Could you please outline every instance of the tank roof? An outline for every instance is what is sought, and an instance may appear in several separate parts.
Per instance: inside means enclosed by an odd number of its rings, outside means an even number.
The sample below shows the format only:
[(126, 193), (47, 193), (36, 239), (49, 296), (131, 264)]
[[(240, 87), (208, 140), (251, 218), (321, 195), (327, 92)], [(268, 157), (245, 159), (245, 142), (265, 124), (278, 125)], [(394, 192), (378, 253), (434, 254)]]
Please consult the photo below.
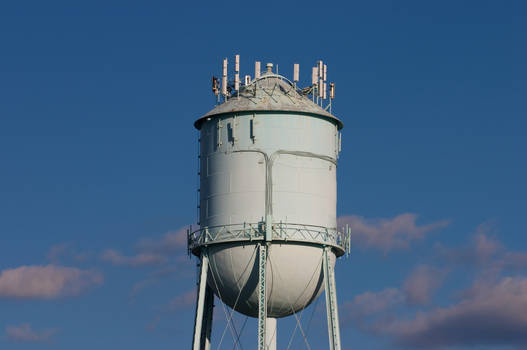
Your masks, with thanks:
[(240, 87), (239, 93), (235, 93), (227, 98), (225, 102), (220, 104), (197, 120), (193, 125), (199, 130), (203, 121), (210, 117), (225, 114), (229, 114), (237, 112), (263, 112), (267, 111), (296, 112), (323, 117), (331, 120), (337, 124), (338, 130), (343, 127), (342, 121), (315, 103), (309, 98), (304, 95), (296, 86), (283, 76), (267, 72), (264, 72), (262, 76), (249, 84)]

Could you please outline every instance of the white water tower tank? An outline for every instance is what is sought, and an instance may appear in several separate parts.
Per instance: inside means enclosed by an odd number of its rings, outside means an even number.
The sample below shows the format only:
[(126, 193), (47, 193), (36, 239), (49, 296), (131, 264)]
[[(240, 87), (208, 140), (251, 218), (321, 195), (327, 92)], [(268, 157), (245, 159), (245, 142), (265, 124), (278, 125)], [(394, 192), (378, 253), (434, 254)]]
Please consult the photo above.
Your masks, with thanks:
[[(199, 132), (200, 148), (199, 230), (189, 234), (189, 249), (197, 256), (208, 265), (208, 271), (202, 271), (201, 278), (206, 280), (207, 287), (226, 304), (242, 314), (266, 319), (259, 327), (276, 332), (276, 319), (298, 312), (315, 300), (329, 283), (327, 272), (332, 273), (336, 257), (344, 254), (348, 243), (345, 235), (337, 230), (336, 210), (337, 194), (336, 176), (340, 144), (340, 131), (344, 124), (324, 108), (315, 90), (305, 93), (284, 77), (273, 73), (267, 64), (268, 70), (233, 94), (224, 97), (224, 101), (194, 123)], [(273, 340), (267, 339), (264, 347), (273, 349)], [(202, 289), (206, 281), (201, 281)]]

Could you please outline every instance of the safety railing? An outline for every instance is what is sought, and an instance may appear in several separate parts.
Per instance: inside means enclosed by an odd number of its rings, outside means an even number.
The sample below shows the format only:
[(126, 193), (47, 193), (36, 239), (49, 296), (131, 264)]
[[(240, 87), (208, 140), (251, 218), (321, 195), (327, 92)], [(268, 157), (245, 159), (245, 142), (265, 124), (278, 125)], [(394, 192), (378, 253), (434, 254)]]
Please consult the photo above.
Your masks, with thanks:
[[(335, 228), (330, 228), (321, 226), (291, 223), (275, 222), (272, 227), (272, 241), (286, 241), (300, 242), (333, 246), (338, 250), (338, 255), (349, 254), (351, 247), (351, 231), (348, 225), (339, 231)], [(256, 223), (250, 223), (234, 224), (214, 226), (205, 226), (193, 232), (191, 228), (187, 229), (188, 247), (189, 254), (202, 246), (221, 243), (242, 241), (265, 240), (265, 222), (258, 222)]]

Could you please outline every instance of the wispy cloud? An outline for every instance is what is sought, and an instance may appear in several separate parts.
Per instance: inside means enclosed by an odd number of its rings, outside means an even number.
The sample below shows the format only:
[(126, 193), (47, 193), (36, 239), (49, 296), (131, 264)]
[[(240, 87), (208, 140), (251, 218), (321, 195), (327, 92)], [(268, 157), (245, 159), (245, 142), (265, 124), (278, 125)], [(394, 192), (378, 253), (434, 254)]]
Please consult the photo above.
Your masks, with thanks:
[(419, 313), (412, 319), (402, 319), (378, 322), (372, 330), (380, 333), (392, 336), (396, 343), (407, 347), (426, 348), (435, 348), (449, 346), (486, 345), (527, 346), (527, 277), (507, 277), (495, 282), (478, 282), (464, 294), (464, 298), (452, 306)]
[(77, 295), (92, 287), (103, 283), (103, 275), (97, 272), (70, 267), (49, 265), (45, 266), (23, 266), (16, 268), (2, 270), (0, 276), (0, 297), (15, 298), (41, 298), (46, 299), (67, 296)]
[(195, 289), (193, 289), (186, 292), (182, 295), (177, 296), (170, 300), (167, 306), (166, 305), (166, 310), (173, 311), (175, 311), (179, 310), (183, 308), (187, 308), (193, 306), (195, 303), (196, 297), (196, 293), (197, 293)]
[(47, 260), (54, 265), (59, 264), (63, 260), (72, 260), (76, 262), (84, 262), (90, 257), (91, 253), (87, 252), (80, 252), (75, 249), (70, 243), (60, 243), (52, 246), (48, 251), (46, 255)]
[(150, 286), (154, 285), (158, 283), (162, 280), (178, 275), (178, 273), (185, 272), (183, 273), (189, 272), (184, 268), (180, 268), (176, 266), (164, 266), (159, 269), (153, 271), (149, 273), (147, 278), (139, 281), (134, 284), (130, 293), (130, 297), (134, 297), (140, 292), (144, 289)]
[(22, 323), (24, 324), (7, 326), (5, 331), (7, 339), (12, 342), (25, 343), (51, 343), (53, 335), (57, 333), (58, 329), (45, 329), (38, 331), (34, 330), (28, 323)]
[(359, 324), (364, 324), (365, 319), (378, 316), (385, 316), (388, 311), (398, 306), (407, 305), (425, 304), (429, 302), (433, 292), (440, 286), (447, 272), (427, 265), (417, 265), (404, 281), (402, 288), (390, 287), (377, 292), (368, 291), (354, 297), (351, 302), (344, 303), (343, 307), (344, 313), (344, 319)]
[(489, 270), (493, 270), (497, 272), (504, 270), (522, 270), (527, 268), (527, 253), (510, 251), (499, 241), (493, 237), (495, 230), (491, 223), (483, 223), (477, 227), (475, 232), (467, 245), (460, 247), (446, 247), (440, 244), (435, 246), (439, 258), (443, 261), (449, 264), (455, 264)]
[(418, 265), (406, 279), (403, 284), (402, 289), (405, 293), (408, 303), (413, 305), (420, 304), (428, 304), (434, 291), (440, 287), (446, 275), (447, 271), (426, 265)]
[(114, 265), (121, 266), (138, 267), (147, 266), (151, 266), (160, 265), (165, 263), (169, 260), (167, 258), (158, 254), (142, 253), (130, 256), (126, 256), (115, 250), (107, 249), (101, 255), (101, 260), (108, 262)]
[(354, 297), (352, 301), (348, 302), (343, 305), (345, 320), (361, 323), (366, 318), (383, 314), (397, 306), (408, 304), (411, 305), (428, 303), (432, 294), (441, 284), (447, 272), (427, 265), (417, 265), (404, 281), (402, 288), (390, 287), (377, 292), (368, 291)]
[(153, 319), (146, 326), (147, 331), (153, 331), (158, 325), (166, 314), (178, 314), (178, 312), (183, 310), (188, 309), (195, 305), (197, 290), (194, 288), (182, 294), (174, 297), (165, 304), (155, 308), (157, 313)]
[(498, 261), (497, 263), (500, 269), (523, 270), (527, 268), (527, 253), (523, 252), (505, 252), (502, 257)]
[(147, 252), (165, 255), (171, 255), (177, 253), (181, 253), (187, 245), (187, 241), (186, 228), (182, 228), (182, 229), (175, 231), (168, 232), (161, 237), (156, 239), (152, 238), (147, 238), (140, 240), (136, 246), (136, 250), (143, 252)]
[(433, 299), (434, 292), (441, 286), (448, 270), (427, 265), (417, 265), (404, 280), (400, 288), (387, 288), (378, 292), (366, 292), (357, 296), (343, 307), (343, 319), (352, 321), (353, 325), (363, 331), (389, 337), (396, 345), (406, 349), (493, 346), (514, 347), (520, 349), (527, 348), (527, 277), (520, 275), (502, 277), (507, 272), (524, 272), (527, 267), (527, 254), (523, 252), (510, 252), (500, 241), (493, 237), (496, 231), (492, 225), (486, 223), (477, 227), (471, 240), (466, 246), (447, 248), (439, 246), (441, 262), (445, 262), (450, 270), (456, 265), (471, 266), (478, 277), (471, 287), (454, 294), (455, 301), (445, 307), (425, 308), (415, 312), (415, 306), (424, 305), (429, 306)]
[(454, 247), (456, 248), (445, 247), (440, 244), (436, 245), (436, 249), (439, 253), (441, 258), (450, 263), (457, 263), (467, 265), (484, 266), (490, 264), (495, 259), (497, 255), (503, 252), (504, 248), (502, 244), (494, 238), (489, 235), (491, 229), (489, 224), (485, 223), (478, 226), (468, 245), (464, 247)]
[(191, 269), (191, 261), (187, 255), (187, 238), (186, 227), (174, 231), (170, 231), (156, 237), (148, 237), (138, 240), (134, 246), (134, 253), (130, 254), (126, 254), (114, 249), (107, 249), (101, 252), (99, 256), (101, 261), (117, 266), (132, 268), (156, 268), (148, 270), (148, 274), (141, 279), (134, 283), (129, 293), (130, 301), (134, 302), (135, 298), (138, 294), (146, 289), (156, 285), (167, 279), (177, 277), (177, 278), (193, 276), (193, 269)]
[(361, 248), (372, 248), (381, 250), (386, 253), (395, 249), (408, 248), (412, 241), (422, 239), (427, 233), (446, 226), (450, 223), (446, 220), (437, 221), (424, 225), (419, 225), (416, 223), (418, 216), (412, 213), (405, 213), (391, 218), (378, 218), (368, 219), (361, 216), (353, 215), (340, 217), (338, 220), (339, 226), (349, 224), (352, 229), (352, 239), (355, 245)]
[(108, 249), (102, 252), (100, 256), (101, 260), (118, 266), (136, 267), (153, 266), (162, 265), (167, 263), (173, 258), (181, 260), (181, 257), (187, 253), (185, 248), (187, 243), (186, 229), (181, 229), (174, 232), (170, 231), (157, 238), (142, 238), (135, 246), (135, 253), (130, 255), (126, 255), (114, 249)]
[(387, 288), (379, 292), (366, 292), (356, 296), (354, 298), (351, 302), (348, 302), (343, 305), (344, 315), (345, 320), (356, 322), (361, 321), (365, 316), (370, 316), (384, 312), (389, 309), (404, 302), (406, 296), (397, 288)]

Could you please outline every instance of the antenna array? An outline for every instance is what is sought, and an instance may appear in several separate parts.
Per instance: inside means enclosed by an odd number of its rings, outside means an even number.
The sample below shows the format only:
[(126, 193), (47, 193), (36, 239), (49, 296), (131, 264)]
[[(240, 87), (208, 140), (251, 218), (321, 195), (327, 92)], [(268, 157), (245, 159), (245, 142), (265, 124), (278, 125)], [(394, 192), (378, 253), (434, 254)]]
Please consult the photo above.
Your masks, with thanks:
[[(335, 85), (333, 82), (329, 83), (329, 91), (328, 93), (327, 72), (327, 65), (320, 59), (313, 68), (312, 66), (311, 85), (302, 89), (297, 89), (297, 84), (300, 80), (300, 66), (297, 62), (293, 66), (293, 85), (302, 95), (311, 95), (313, 102), (319, 105), (325, 109), (331, 111), (332, 100), (335, 98)], [(214, 94), (218, 99), (218, 103), (220, 103), (220, 91), (225, 102), (232, 96), (231, 91), (235, 91), (238, 97), (241, 88), (240, 73), (240, 55), (236, 54), (234, 58), (234, 77), (229, 82), (228, 71), (228, 58), (223, 58), (223, 69), (221, 83), (218, 78), (212, 76), (212, 90)], [(254, 79), (249, 75), (244, 76), (243, 84), (247, 86), (259, 80), (262, 76), (261, 65), (261, 61), (255, 61), (254, 68)], [(273, 74), (272, 70), (273, 64), (269, 62), (266, 66), (267, 69), (265, 74)], [(328, 102), (325, 107), (323, 101), (329, 98)], [(276, 71), (275, 75), (278, 75), (278, 65), (276, 65)]]

